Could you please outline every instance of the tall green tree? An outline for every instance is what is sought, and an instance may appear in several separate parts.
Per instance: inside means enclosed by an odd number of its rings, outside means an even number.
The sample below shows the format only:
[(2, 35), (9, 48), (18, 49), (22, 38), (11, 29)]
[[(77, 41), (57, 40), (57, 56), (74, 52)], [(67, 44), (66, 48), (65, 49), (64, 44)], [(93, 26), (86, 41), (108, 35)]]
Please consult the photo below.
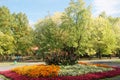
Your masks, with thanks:
[[(72, 0), (70, 3), (69, 7), (66, 8), (64, 14), (63, 18), (63, 22), (62, 26), (65, 30), (69, 32), (69, 41), (65, 44), (69, 47), (67, 48), (71, 47), (75, 50), (73, 51), (71, 52), (73, 53), (84, 54), (85, 51), (84, 50), (85, 45), (87, 36), (86, 31), (88, 30), (86, 29), (90, 27), (89, 26), (91, 15), (90, 6), (86, 7), (85, 4), (86, 3), (82, 0), (80, 0), (74, 1)], [(68, 49), (71, 50), (73, 49)]]
[(12, 29), (11, 21), (12, 17), (10, 12), (8, 8), (4, 6), (3, 6), (1, 7), (0, 8), (0, 31), (1, 31), (6, 34), (9, 34), (10, 36), (11, 32), (11, 27)]
[(29, 23), (26, 15), (22, 13), (17, 13), (19, 14), (14, 13), (13, 15), (12, 13), (13, 19), (13, 29), (12, 27), (13, 36), (15, 40), (14, 44), (15, 46), (15, 50), (16, 52), (14, 53), (19, 54), (23, 54), (27, 53), (27, 49), (29, 49), (31, 47), (32, 43), (32, 37), (33, 37), (31, 33), (32, 33), (32, 29), (29, 25)]
[(0, 53), (4, 55), (5, 54), (9, 54), (14, 52), (14, 37), (13, 39), (11, 28), (12, 30), (12, 23), (11, 25), (12, 20), (12, 16), (8, 8), (4, 6), (3, 6), (1, 7), (0, 8)]
[(44, 59), (44, 57), (45, 53), (58, 51), (59, 50), (62, 48), (63, 48), (63, 44), (64, 44), (66, 43), (68, 39), (67, 38), (68, 35), (66, 31), (64, 31), (61, 29), (59, 27), (58, 23), (54, 22), (54, 17), (52, 16), (53, 17), (49, 17), (51, 16), (47, 17), (39, 22), (37, 23), (35, 27), (36, 27), (34, 32), (35, 36), (34, 40), (37, 47), (38, 45), (39, 49), (39, 52), (44, 55), (42, 55)]
[(116, 42), (116, 38), (114, 33), (112, 29), (112, 26), (111, 26), (109, 21), (106, 19), (102, 17), (99, 17), (95, 19), (94, 24), (94, 29), (93, 33), (95, 41), (94, 41), (96, 45), (96, 50), (99, 57), (100, 59), (101, 57), (102, 54), (108, 55), (112, 54), (115, 48)]
[(120, 58), (120, 18), (119, 17), (115, 17), (109, 16), (108, 19), (112, 26), (112, 30), (113, 30), (116, 37), (116, 41), (117, 45), (116, 43), (116, 49), (115, 53), (117, 53), (119, 58)]

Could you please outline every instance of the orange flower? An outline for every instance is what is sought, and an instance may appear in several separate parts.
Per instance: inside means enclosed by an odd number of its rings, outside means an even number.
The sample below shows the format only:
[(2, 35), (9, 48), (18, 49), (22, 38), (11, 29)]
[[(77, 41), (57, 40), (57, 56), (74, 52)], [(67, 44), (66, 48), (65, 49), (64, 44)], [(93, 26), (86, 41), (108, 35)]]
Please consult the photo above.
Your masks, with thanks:
[(99, 67), (111, 68), (111, 66), (104, 64), (93, 64)]
[(104, 64), (92, 64), (85, 62), (77, 62), (80, 64), (87, 65), (91, 65), (100, 67), (111, 68), (111, 66)]
[(86, 62), (78, 62), (78, 64), (88, 65), (88, 63)]
[(59, 73), (60, 67), (59, 66), (51, 65), (34, 65), (32, 66), (28, 66), (18, 67), (11, 70), (21, 75), (26, 75), (32, 77), (51, 77), (58, 76), (58, 71)]

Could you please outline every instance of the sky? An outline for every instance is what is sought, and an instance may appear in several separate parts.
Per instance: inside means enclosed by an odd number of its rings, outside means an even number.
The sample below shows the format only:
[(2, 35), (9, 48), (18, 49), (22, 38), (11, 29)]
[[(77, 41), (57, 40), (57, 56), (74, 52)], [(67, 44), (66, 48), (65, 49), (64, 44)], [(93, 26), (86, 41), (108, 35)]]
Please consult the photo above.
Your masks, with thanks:
[[(36, 22), (40, 19), (43, 18), (49, 14), (51, 14), (51, 15), (56, 12), (63, 12), (66, 7), (68, 7), (70, 0), (0, 0), (0, 6), (4, 6), (3, 5), (9, 8), (12, 14), (13, 13), (15, 12), (16, 13), (22, 12), (26, 14), (30, 23), (30, 24), (34, 24)], [(83, 0), (86, 2), (86, 6), (91, 5), (92, 5), (92, 10), (93, 16), (98, 16), (101, 12), (105, 11), (107, 15), (118, 17), (120, 17), (120, 0)]]

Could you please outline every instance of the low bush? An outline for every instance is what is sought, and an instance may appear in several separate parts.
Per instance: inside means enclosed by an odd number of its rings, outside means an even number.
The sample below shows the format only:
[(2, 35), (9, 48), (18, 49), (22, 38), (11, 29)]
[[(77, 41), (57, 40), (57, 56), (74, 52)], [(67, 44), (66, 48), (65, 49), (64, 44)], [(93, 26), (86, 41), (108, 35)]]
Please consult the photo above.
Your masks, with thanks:
[(47, 64), (52, 65), (50, 64), (61, 65), (73, 65), (77, 63), (78, 57), (76, 54), (65, 52), (53, 52), (55, 53), (51, 53), (46, 56), (45, 61)]

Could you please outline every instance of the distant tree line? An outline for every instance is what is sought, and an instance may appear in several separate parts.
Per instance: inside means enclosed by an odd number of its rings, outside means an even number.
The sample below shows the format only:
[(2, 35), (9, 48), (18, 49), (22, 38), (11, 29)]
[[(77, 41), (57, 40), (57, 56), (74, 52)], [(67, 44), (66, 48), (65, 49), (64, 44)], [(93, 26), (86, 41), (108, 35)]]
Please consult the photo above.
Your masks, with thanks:
[[(38, 55), (42, 57), (44, 59), (48, 54), (55, 53), (67, 52), (70, 55), (77, 54), (79, 57), (86, 56), (90, 57), (95, 56), (99, 58), (103, 56), (110, 56), (115, 55), (120, 58), (120, 18), (118, 17), (107, 16), (105, 12), (102, 12), (99, 16), (95, 17), (94, 18), (91, 12), (91, 6), (86, 6), (84, 1), (82, 0), (78, 0), (76, 1), (72, 0), (69, 5), (65, 10), (65, 11), (60, 13), (58, 12), (51, 16), (51, 15), (46, 16), (45, 18), (38, 21), (34, 26), (34, 28), (31, 28), (28, 21), (27, 16), (23, 13), (10, 13), (9, 9), (4, 6), (0, 8), (0, 55), (2, 56), (19, 54), (24, 56), (29, 55)], [(31, 48), (35, 46), (36, 47), (37, 45), (38, 49), (37, 51), (33, 51)]]
[(30, 50), (32, 43), (33, 38), (32, 35), (32, 31), (33, 31), (28, 22), (27, 16), (23, 13), (10, 13), (9, 9), (7, 7), (3, 6), (1, 7), (0, 8), (0, 60), (5, 60), (9, 59), (9, 56), (12, 55), (28, 55), (26, 54), (31, 53), (31, 48)]

